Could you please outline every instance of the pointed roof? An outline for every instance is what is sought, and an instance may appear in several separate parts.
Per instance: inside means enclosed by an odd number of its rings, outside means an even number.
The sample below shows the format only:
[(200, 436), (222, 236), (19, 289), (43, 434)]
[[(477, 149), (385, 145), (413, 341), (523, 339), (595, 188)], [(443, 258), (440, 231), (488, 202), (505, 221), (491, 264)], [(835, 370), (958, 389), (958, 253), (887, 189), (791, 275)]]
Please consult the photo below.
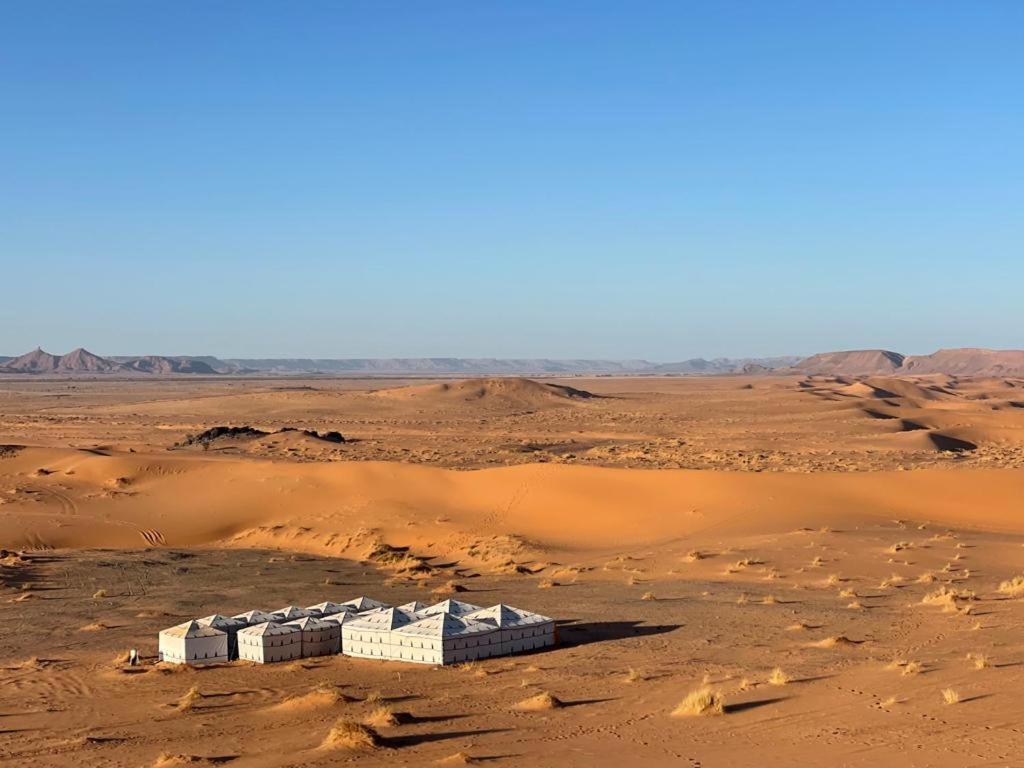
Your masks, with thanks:
[(398, 606), (399, 609), (415, 612), (424, 612), (428, 607), (428, 605), (419, 601), (414, 601)]
[(401, 608), (382, 608), (363, 613), (348, 623), (357, 624), (362, 627), (384, 631), (393, 630), (424, 618), (424, 614), (405, 610)]
[(337, 626), (334, 622), (329, 622), (319, 617), (312, 616), (308, 616), (302, 618), (287, 622), (286, 625), (299, 627), (301, 629), (307, 629), (311, 630), (332, 628)]
[(446, 612), (440, 612), (425, 617), (415, 622), (395, 630), (397, 634), (436, 638), (446, 638), (479, 633), (493, 632), (497, 629), (494, 624), (456, 616)]
[(282, 624), (272, 621), (268, 621), (241, 629), (238, 634), (249, 636), (262, 636), (283, 635), (301, 632), (300, 628), (292, 624)]
[(266, 622), (272, 618), (269, 613), (258, 609), (254, 609), (247, 612), (235, 615), (232, 618), (238, 619), (244, 621), (250, 625), (258, 624)]
[(390, 607), (383, 603), (364, 596), (353, 599), (341, 604), (353, 607), (357, 612), (361, 612)]
[(329, 601), (325, 601), (312, 606), (308, 606), (306, 610), (315, 611), (324, 616), (345, 612), (355, 611), (352, 606), (340, 604)]
[(422, 612), (430, 614), (445, 612), (456, 616), (460, 616), (481, 610), (480, 606), (452, 599), (448, 599), (430, 606)]
[(188, 639), (207, 637), (225, 636), (226, 633), (218, 629), (208, 626), (201, 625), (195, 620), (191, 620), (175, 626), (163, 630), (159, 633), (171, 637), (176, 637)]
[(339, 627), (351, 621), (358, 620), (361, 616), (353, 611), (343, 611), (338, 613), (326, 615), (320, 618), (321, 621), (325, 623), (334, 625)]
[(292, 605), (290, 605), (272, 612), (272, 616), (286, 621), (300, 618), (311, 615), (309, 610)]
[(499, 627), (512, 627), (546, 623), (553, 620), (548, 617), (503, 604), (498, 604), (465, 615), (464, 618), (492, 622)]
[(220, 629), (231, 629), (244, 626), (248, 623), (245, 619), (234, 617), (228, 617), (218, 614), (214, 614), (195, 620), (202, 626), (210, 626)]

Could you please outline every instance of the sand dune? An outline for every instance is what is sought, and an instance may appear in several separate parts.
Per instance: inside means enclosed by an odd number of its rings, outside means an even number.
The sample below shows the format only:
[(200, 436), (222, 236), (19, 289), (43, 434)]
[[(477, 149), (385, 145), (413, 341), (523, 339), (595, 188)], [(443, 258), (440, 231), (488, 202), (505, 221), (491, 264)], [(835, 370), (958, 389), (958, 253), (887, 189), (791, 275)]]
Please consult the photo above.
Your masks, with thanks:
[[(506, 535), (535, 543), (538, 551), (573, 552), (578, 557), (622, 546), (653, 545), (698, 534), (781, 531), (897, 516), (1024, 533), (1024, 524), (1014, 513), (1024, 492), (1024, 473), (977, 470), (863, 474), (746, 474), (685, 471), (647, 471), (561, 466), (522, 466), (466, 472), (388, 463), (288, 464), (252, 461), (241, 463), (199, 458), (171, 459), (161, 456), (103, 456), (80, 451), (29, 449), (0, 463), (3, 482), (28, 501), (5, 505), (0, 547), (121, 547), (214, 545), (276, 547), (342, 556), (362, 552), (367, 540), (352, 536), (359, 531), (376, 531), (392, 546), (422, 547), (433, 543), (435, 554), (473, 559), (459, 548), (470, 537)], [(112, 503), (105, 492), (118, 477), (130, 491)], [(440, 530), (428, 524), (441, 515), (449, 522)], [(34, 476), (41, 467), (49, 474)]]
[(425, 407), (456, 403), (473, 404), (488, 407), (512, 406), (517, 407), (541, 407), (560, 404), (572, 400), (585, 400), (595, 397), (592, 393), (565, 385), (536, 381), (524, 378), (511, 377), (509, 378), (469, 379), (460, 381), (380, 390), (374, 393), (377, 397), (404, 400), (413, 400)]

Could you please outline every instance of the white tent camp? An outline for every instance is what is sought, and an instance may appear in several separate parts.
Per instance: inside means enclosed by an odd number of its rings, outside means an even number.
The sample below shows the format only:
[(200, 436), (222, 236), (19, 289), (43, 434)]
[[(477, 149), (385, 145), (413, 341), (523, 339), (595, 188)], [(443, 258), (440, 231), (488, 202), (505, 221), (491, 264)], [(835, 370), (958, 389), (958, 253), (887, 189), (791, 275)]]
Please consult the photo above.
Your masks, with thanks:
[(262, 663), (268, 663), (300, 658), (302, 654), (301, 629), (295, 625), (267, 622), (242, 629), (238, 633), (238, 641), (239, 659)]
[(342, 635), (342, 652), (346, 655), (368, 658), (392, 658), (391, 647), (391, 635), (393, 630), (423, 618), (424, 614), (403, 610), (399, 608), (382, 608), (363, 613), (354, 618), (343, 623), (341, 627)]
[(249, 626), (251, 626), (264, 623), (272, 619), (271, 615), (267, 612), (256, 609), (247, 612), (235, 615), (231, 618), (242, 620)]
[(237, 632), (249, 625), (245, 620), (239, 618), (227, 617), (218, 614), (214, 614), (196, 620), (199, 625), (211, 627), (225, 632), (228, 638), (228, 653), (229, 659), (233, 659), (237, 658)]
[(201, 665), (228, 661), (228, 638), (227, 633), (209, 626), (203, 626), (193, 619), (182, 624), (160, 631), (158, 643), (160, 661), (179, 664)]
[(271, 612), (271, 621), (282, 623), (302, 618), (313, 615), (320, 615), (309, 609), (299, 607), (294, 605), (290, 605), (285, 607)]
[(481, 606), (471, 604), (452, 599), (448, 599), (423, 609), (422, 612), (427, 614), (444, 613), (448, 613), (454, 616), (462, 616), (477, 611), (481, 610)]
[(383, 603), (364, 596), (361, 596), (341, 604), (344, 606), (350, 606), (358, 613), (391, 607)]
[(313, 615), (322, 616), (327, 616), (332, 615), (350, 610), (352, 606), (348, 606), (328, 601), (311, 606), (307, 606), (307, 610), (314, 612)]
[(339, 653), (341, 645), (341, 625), (310, 616), (289, 622), (283, 626), (295, 626), (300, 629), (301, 641), (301, 657), (311, 657), (335, 654)]
[(441, 665), (468, 661), (501, 655), (501, 631), (492, 623), (455, 616), (446, 612), (432, 614), (418, 621), (396, 629), (391, 634), (391, 658), (398, 660)]
[(342, 603), (325, 602), (305, 608), (289, 606), (271, 613), (255, 610), (229, 617), (215, 614), (160, 631), (159, 646), (161, 660), (190, 664), (207, 664), (236, 658), (263, 663), (338, 653), (356, 657), (397, 660), (442, 665), (550, 647), (556, 644), (557, 636), (554, 619), (503, 604), (485, 608), (450, 598), (429, 607), (416, 600), (394, 608), (369, 598), (361, 597)]
[(493, 606), (467, 614), (462, 618), (470, 620), (482, 621), (494, 624), (500, 632), (501, 650), (502, 655), (538, 649), (555, 645), (556, 641), (556, 630), (554, 620), (545, 616), (502, 604)]

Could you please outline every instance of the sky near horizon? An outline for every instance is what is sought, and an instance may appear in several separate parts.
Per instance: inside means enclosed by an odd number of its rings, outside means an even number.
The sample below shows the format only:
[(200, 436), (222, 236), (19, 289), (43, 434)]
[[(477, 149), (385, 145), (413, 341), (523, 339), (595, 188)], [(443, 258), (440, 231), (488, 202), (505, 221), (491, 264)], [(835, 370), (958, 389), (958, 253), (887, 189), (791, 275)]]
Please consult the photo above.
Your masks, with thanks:
[(952, 346), (1024, 347), (1024, 3), (1014, 0), (616, 2), (509, 0), (505, 2), (198, 2), (9, 0), (0, 11), (0, 354), (14, 355), (39, 345), (58, 354), (82, 345), (100, 354), (213, 354), (228, 357), (536, 357), (684, 359), (697, 356), (757, 356), (877, 346), (917, 354)]

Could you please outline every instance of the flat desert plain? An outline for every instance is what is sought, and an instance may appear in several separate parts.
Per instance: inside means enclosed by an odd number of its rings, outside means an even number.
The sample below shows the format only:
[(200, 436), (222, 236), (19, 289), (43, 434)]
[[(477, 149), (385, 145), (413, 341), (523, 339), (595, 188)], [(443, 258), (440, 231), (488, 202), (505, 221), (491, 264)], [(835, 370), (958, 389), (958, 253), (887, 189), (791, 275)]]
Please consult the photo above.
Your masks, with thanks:
[[(13, 766), (264, 766), (387, 765), (1024, 766), (1024, 578), (1024, 495), (1024, 381), (1010, 379), (775, 376), (454, 380), (254, 379), (241, 377), (51, 378), (11, 375), (0, 382), (0, 763)], [(560, 644), (552, 650), (440, 669), (335, 656), (264, 666), (238, 662), (199, 670), (156, 663), (157, 630), (196, 616), (345, 600), (363, 594), (393, 603), (448, 595), (483, 606), (504, 602), (557, 618)], [(367, 724), (373, 743), (352, 744), (345, 723)], [(143, 654), (140, 667), (125, 664), (131, 647)]]

